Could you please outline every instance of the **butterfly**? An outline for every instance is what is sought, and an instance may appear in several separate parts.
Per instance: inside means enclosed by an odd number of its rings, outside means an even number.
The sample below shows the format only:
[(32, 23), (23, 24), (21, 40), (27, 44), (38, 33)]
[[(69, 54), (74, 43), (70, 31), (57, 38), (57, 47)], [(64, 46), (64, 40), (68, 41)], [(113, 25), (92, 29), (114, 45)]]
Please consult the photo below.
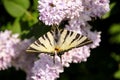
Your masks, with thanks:
[(76, 48), (92, 43), (92, 41), (85, 36), (72, 31), (71, 31), (64, 29), (58, 29), (58, 27), (55, 27), (55, 28), (48, 32), (42, 36), (28, 47), (26, 51), (28, 52), (37, 53), (44, 53), (49, 54), (54, 56), (56, 54), (61, 56), (63, 53), (74, 48)]

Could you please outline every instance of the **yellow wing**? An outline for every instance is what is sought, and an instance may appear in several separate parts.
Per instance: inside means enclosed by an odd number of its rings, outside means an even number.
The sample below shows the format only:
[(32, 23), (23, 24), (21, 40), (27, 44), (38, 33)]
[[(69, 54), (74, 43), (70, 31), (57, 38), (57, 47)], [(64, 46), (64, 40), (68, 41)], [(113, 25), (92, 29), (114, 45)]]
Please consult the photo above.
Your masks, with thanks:
[(54, 46), (55, 48), (54, 44), (54, 40), (53, 33), (54, 32), (50, 31), (48, 32), (44, 35), (42, 36), (36, 41), (30, 45), (26, 51), (29, 52), (39, 52), (42, 53), (40, 52), (47, 53), (54, 53)]
[(60, 49), (60, 52), (62, 52), (70, 50), (70, 49), (79, 47), (92, 43), (91, 39), (90, 41), (86, 36), (84, 36), (72, 31), (69, 31), (64, 29), (60, 31), (60, 35), (61, 33), (58, 44)]

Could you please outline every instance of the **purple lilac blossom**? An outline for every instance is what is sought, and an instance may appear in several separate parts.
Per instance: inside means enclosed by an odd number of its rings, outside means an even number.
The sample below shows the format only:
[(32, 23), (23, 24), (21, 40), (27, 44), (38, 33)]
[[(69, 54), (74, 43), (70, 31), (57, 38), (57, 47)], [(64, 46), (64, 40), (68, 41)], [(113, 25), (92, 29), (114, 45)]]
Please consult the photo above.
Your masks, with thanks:
[(20, 69), (24, 71), (25, 72), (27, 77), (26, 76), (26, 80), (32, 80), (31, 76), (32, 74), (32, 68), (34, 65), (34, 61), (35, 61), (37, 57), (35, 56), (38, 54), (34, 54), (26, 53), (26, 50), (31, 43), (33, 43), (34, 39), (35, 38), (29, 38), (31, 39), (26, 39), (20, 42), (18, 46), (18, 43), (16, 49), (17, 51), (16, 52), (20, 53), (13, 59), (11, 65), (12, 63), (12, 66), (16, 68), (16, 70)]
[(19, 37), (18, 39), (18, 34), (16, 34), (12, 35), (11, 31), (5, 30), (7, 31), (2, 32), (1, 30), (0, 35), (0, 71), (2, 69), (3, 70), (9, 68), (7, 67), (11, 67), (11, 63), (13, 58), (15, 58), (17, 54), (15, 53), (16, 51), (16, 45), (17, 47), (16, 43), (17, 45), (20, 41)]
[(58, 25), (63, 19), (68, 18), (74, 18), (76, 15), (78, 17), (79, 16), (79, 12), (82, 12), (83, 10), (83, 8), (81, 0), (39, 0), (38, 2), (39, 4), (38, 9), (40, 13), (40, 15), (39, 19), (41, 20), (47, 25), (57, 24)]
[(55, 63), (54, 63), (53, 58), (54, 57), (43, 53), (42, 55), (42, 53), (39, 55), (40, 59), (35, 62), (34, 66), (32, 72), (33, 70), (34, 75), (31, 77), (35, 80), (54, 80), (59, 77), (59, 73), (63, 72), (63, 67), (61, 63), (60, 64), (60, 59), (56, 54), (55, 59)]
[(31, 72), (34, 62), (36, 58), (36, 54), (27, 54), (26, 51), (27, 47), (32, 43), (34, 39), (33, 38), (29, 39), (26, 39), (22, 41), (19, 37), (18, 39), (19, 34), (12, 34), (12, 32), (7, 30), (6, 29), (3, 33), (1, 30), (0, 35), (0, 70), (4, 70), (7, 69), (12, 66), (16, 68), (16, 70), (20, 69), (26, 72), (27, 76), (26, 80), (27, 79), (28, 80), (32, 80), (31, 77), (32, 73)]
[(62, 20), (66, 19), (66, 18), (70, 20), (74, 18), (74, 19), (77, 18), (81, 19), (82, 23), (83, 22), (91, 19), (85, 19), (87, 16), (87, 18), (94, 17), (100, 17), (105, 14), (105, 13), (109, 11), (109, 0), (39, 0), (38, 2), (39, 4), (38, 9), (40, 13), (39, 19), (45, 23), (47, 25), (51, 25), (56, 24), (58, 25)]

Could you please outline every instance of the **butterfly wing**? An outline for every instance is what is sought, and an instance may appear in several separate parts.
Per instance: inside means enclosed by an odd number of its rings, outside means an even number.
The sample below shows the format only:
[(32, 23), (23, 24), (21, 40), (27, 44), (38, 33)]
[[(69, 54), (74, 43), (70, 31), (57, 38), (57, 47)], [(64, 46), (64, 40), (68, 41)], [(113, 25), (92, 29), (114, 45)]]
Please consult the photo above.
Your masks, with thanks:
[(61, 34), (60, 37), (59, 43), (58, 43), (61, 50), (62, 51), (67, 51), (73, 48), (75, 48), (83, 46), (87, 44), (89, 44), (93, 42), (90, 40), (85, 36), (79, 34), (75, 32), (66, 30), (64, 29), (65, 30), (61, 30), (60, 33)]
[(90, 43), (92, 43), (92, 41), (90, 40), (85, 36), (79, 34), (75, 32), (66, 30), (64, 29), (59, 29), (61, 30), (57, 29), (59, 30), (52, 30), (48, 32), (44, 35), (42, 36), (36, 41), (30, 45), (26, 51), (29, 52), (38, 52), (42, 53), (40, 52), (47, 53), (54, 53), (50, 55), (54, 55), (55, 54), (55, 50), (58, 52), (62, 52), (70, 50), (70, 49), (80, 47)]
[(53, 31), (50, 31), (48, 32), (42, 36), (40, 38), (30, 45), (26, 51), (29, 52), (38, 52), (42, 53), (40, 52), (49, 53), (54, 53), (54, 42)]

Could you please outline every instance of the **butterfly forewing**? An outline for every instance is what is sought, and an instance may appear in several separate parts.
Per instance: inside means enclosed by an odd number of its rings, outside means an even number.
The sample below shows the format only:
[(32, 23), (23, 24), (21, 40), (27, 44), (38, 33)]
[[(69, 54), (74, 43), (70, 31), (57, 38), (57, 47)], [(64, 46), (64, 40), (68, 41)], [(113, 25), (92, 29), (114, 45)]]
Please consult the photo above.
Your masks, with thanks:
[(54, 49), (55, 45), (54, 47), (54, 41), (53, 32), (51, 31), (49, 32), (48, 32), (44, 35), (42, 36), (36, 41), (29, 46), (31, 47), (27, 47), (29, 48), (25, 51), (30, 52), (41, 52), (50, 53), (54, 53)]
[(59, 41), (59, 43), (58, 43), (60, 47), (61, 51), (66, 51), (71, 49), (74, 48), (80, 47), (90, 43), (92, 43), (92, 41), (90, 40), (85, 36), (79, 34), (75, 32), (66, 30), (61, 30), (61, 35)]

